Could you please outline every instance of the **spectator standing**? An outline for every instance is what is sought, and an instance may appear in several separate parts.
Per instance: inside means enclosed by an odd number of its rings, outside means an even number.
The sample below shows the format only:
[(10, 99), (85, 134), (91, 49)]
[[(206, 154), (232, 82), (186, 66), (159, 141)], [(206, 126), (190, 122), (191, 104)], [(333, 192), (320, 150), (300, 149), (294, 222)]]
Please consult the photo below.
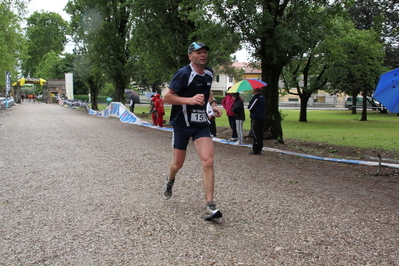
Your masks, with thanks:
[(243, 144), (243, 124), (245, 120), (245, 116), (244, 103), (241, 97), (240, 97), (239, 93), (233, 93), (232, 95), (235, 101), (232, 107), (232, 109), (235, 115), (236, 123), (236, 129), (238, 138), (236, 143), (240, 145)]
[(252, 151), (248, 154), (256, 155), (260, 155), (263, 148), (263, 126), (265, 115), (265, 98), (261, 93), (261, 89), (259, 88), (257, 89), (253, 89), (253, 96), (249, 103), (248, 108), (250, 112), (250, 116), (252, 125), (253, 143)]
[(56, 102), (59, 104), (63, 103), (62, 102), (61, 103), (62, 99), (58, 93), (56, 96)]
[(152, 98), (151, 96), (150, 110), (149, 113), (151, 114), (152, 118), (153, 125), (157, 125), (157, 113), (155, 107), (155, 101), (156, 99), (155, 94)]
[(107, 97), (106, 101), (107, 99), (107, 105), (109, 106), (112, 100), (112, 98), (111, 97)]
[(130, 111), (130, 112), (134, 113), (135, 101), (132, 99), (131, 98), (129, 103)]
[[(231, 141), (237, 141), (237, 137), (236, 124), (236, 120), (234, 112), (232, 110), (232, 106), (234, 102), (234, 100), (233, 96), (229, 93), (223, 98), (222, 103), (222, 105), (226, 111), (226, 113), (228, 117), (229, 125), (232, 130), (232, 137), (228, 140)], [(230, 88), (231, 87), (227, 88), (230, 89)]]
[(158, 125), (159, 127), (163, 127), (163, 122), (164, 110), (164, 106), (163, 101), (160, 96), (160, 94), (156, 94), (155, 97), (154, 103), (154, 107), (156, 114), (156, 121), (155, 125)]

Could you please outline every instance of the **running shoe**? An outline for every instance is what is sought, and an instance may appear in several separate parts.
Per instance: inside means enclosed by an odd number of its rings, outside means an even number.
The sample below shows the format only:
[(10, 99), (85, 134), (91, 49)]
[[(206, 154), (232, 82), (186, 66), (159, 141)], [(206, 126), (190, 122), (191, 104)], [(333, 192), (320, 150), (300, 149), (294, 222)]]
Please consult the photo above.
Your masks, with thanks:
[(165, 183), (165, 187), (162, 195), (165, 200), (168, 200), (172, 195), (172, 189), (174, 181), (174, 179), (172, 182), (168, 180), (170, 179), (168, 177)]
[(213, 202), (208, 202), (206, 207), (205, 208), (206, 217), (205, 215), (204, 219), (210, 221), (214, 219), (221, 218), (222, 216), (222, 215), (221, 211), (216, 208), (216, 204)]

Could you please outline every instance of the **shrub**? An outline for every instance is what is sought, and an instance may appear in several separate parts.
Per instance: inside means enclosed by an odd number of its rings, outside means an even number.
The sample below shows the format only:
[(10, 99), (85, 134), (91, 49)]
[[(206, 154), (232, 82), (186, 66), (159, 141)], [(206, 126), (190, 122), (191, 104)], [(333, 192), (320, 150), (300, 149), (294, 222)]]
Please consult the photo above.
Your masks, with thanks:
[[(88, 95), (74, 95), (74, 99), (76, 100), (80, 100), (84, 101), (89, 102), (89, 98)], [(99, 96), (98, 99), (98, 103), (107, 103), (107, 98), (110, 96)]]

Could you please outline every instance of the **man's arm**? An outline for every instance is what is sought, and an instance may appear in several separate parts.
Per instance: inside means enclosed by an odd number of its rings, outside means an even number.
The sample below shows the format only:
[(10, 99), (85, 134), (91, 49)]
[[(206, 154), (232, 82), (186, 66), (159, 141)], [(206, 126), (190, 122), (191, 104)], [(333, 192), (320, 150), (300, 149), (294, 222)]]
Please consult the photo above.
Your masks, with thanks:
[(168, 88), (163, 98), (164, 103), (166, 103), (174, 105), (205, 105), (204, 99), (204, 95), (202, 94), (196, 94), (195, 96), (191, 97), (181, 97), (176, 94), (172, 89)]

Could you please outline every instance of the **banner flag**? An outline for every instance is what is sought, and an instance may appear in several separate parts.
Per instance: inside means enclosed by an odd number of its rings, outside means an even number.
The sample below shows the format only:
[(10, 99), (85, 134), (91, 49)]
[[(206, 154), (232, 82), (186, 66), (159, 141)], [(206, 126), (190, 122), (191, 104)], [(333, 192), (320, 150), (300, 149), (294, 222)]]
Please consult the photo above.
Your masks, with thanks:
[(74, 98), (73, 78), (73, 73), (65, 73), (65, 83), (66, 95), (68, 100), (73, 100)]
[(5, 91), (5, 97), (8, 97), (11, 89), (11, 72), (9, 71), (4, 72), (6, 73), (5, 82), (6, 80)]

